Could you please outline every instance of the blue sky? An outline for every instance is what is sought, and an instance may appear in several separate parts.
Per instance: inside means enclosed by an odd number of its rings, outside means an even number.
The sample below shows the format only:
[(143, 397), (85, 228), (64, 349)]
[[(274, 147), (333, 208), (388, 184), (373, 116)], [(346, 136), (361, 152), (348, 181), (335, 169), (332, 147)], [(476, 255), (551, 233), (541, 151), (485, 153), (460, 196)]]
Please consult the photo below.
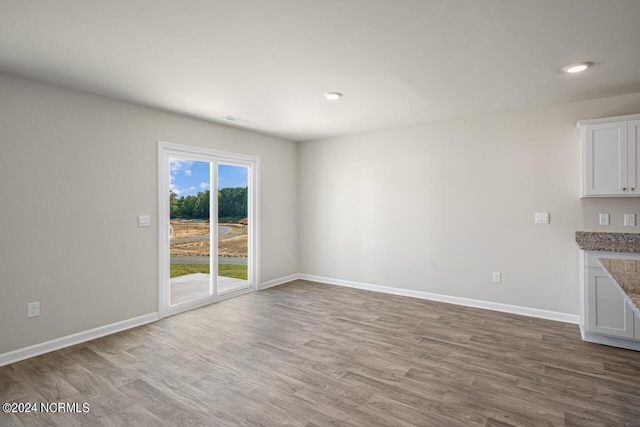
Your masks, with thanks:
[[(175, 192), (179, 197), (190, 195), (195, 195), (200, 192), (210, 189), (210, 182), (209, 177), (210, 166), (209, 162), (177, 159), (170, 159), (170, 185), (171, 191)], [(218, 170), (218, 188), (237, 187), (246, 187), (248, 182), (247, 173), (247, 168), (227, 165), (219, 165)]]

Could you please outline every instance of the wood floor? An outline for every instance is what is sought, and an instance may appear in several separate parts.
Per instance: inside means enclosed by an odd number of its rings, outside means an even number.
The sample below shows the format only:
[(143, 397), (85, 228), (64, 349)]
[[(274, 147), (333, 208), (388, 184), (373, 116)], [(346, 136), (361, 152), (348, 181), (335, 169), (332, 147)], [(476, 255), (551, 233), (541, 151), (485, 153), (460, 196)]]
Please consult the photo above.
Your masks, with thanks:
[(138, 328), (0, 368), (0, 402), (89, 402), (89, 413), (59, 414), (0, 414), (0, 426), (76, 425), (103, 426), (287, 426), (450, 426), (569, 425), (583, 427), (609, 425), (640, 425), (640, 353), (581, 342), (577, 326), (501, 313), (300, 281), (235, 298)]

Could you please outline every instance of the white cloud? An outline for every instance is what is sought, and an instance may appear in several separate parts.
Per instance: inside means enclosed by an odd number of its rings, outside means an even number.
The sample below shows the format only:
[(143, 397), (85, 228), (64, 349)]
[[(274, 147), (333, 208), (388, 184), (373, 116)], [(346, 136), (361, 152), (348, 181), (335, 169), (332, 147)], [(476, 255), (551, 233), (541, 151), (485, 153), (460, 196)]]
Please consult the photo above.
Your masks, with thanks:
[(200, 188), (204, 189), (208, 189), (210, 186), (211, 185), (205, 182), (203, 182), (200, 184)]
[(192, 186), (188, 189), (192, 191), (197, 189), (196, 188), (195, 186), (194, 186)]
[(172, 192), (179, 196), (182, 192), (182, 190), (179, 190), (172, 182), (170, 185), (170, 192)]
[(187, 176), (191, 176), (192, 171), (189, 169), (188, 169), (184, 171), (185, 175)]
[(184, 167), (184, 168), (189, 169), (193, 162), (192, 160), (170, 159), (170, 171), (173, 172), (180, 170)]

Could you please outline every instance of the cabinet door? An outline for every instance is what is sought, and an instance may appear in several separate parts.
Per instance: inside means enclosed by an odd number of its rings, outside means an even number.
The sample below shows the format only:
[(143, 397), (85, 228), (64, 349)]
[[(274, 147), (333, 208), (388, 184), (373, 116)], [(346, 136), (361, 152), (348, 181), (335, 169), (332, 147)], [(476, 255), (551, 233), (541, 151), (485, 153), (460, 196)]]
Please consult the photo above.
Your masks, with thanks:
[(627, 164), (628, 166), (627, 177), (628, 193), (633, 194), (640, 195), (640, 188), (637, 187), (640, 183), (640, 120), (628, 121), (628, 141), (627, 152), (628, 160)]
[(618, 195), (627, 194), (627, 181), (628, 177), (627, 164), (627, 145), (628, 122), (615, 122), (606, 124), (588, 125), (583, 130), (583, 137), (584, 151), (583, 158), (584, 164), (583, 175), (583, 195)]
[(613, 336), (629, 338), (634, 338), (634, 314), (614, 282), (602, 269), (590, 268), (588, 272), (587, 301), (588, 311), (587, 323), (588, 331)]
[(636, 340), (640, 340), (640, 317), (639, 315), (634, 313), (635, 315), (634, 335)]

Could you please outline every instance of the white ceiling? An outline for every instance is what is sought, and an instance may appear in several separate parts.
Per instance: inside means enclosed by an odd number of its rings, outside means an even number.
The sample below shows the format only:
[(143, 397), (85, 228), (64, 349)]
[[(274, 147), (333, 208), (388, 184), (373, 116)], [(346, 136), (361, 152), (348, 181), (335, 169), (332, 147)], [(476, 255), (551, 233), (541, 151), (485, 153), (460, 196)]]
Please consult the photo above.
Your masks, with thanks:
[[(640, 0), (204, 0), (0, 0), (0, 71), (223, 123), (226, 115), (250, 121), (242, 128), (299, 141), (411, 125), (431, 121), (595, 98), (640, 91)], [(582, 60), (594, 61), (594, 67), (579, 76), (562, 74), (563, 65)], [(341, 101), (331, 102), (321, 97), (327, 90), (345, 93)]]

